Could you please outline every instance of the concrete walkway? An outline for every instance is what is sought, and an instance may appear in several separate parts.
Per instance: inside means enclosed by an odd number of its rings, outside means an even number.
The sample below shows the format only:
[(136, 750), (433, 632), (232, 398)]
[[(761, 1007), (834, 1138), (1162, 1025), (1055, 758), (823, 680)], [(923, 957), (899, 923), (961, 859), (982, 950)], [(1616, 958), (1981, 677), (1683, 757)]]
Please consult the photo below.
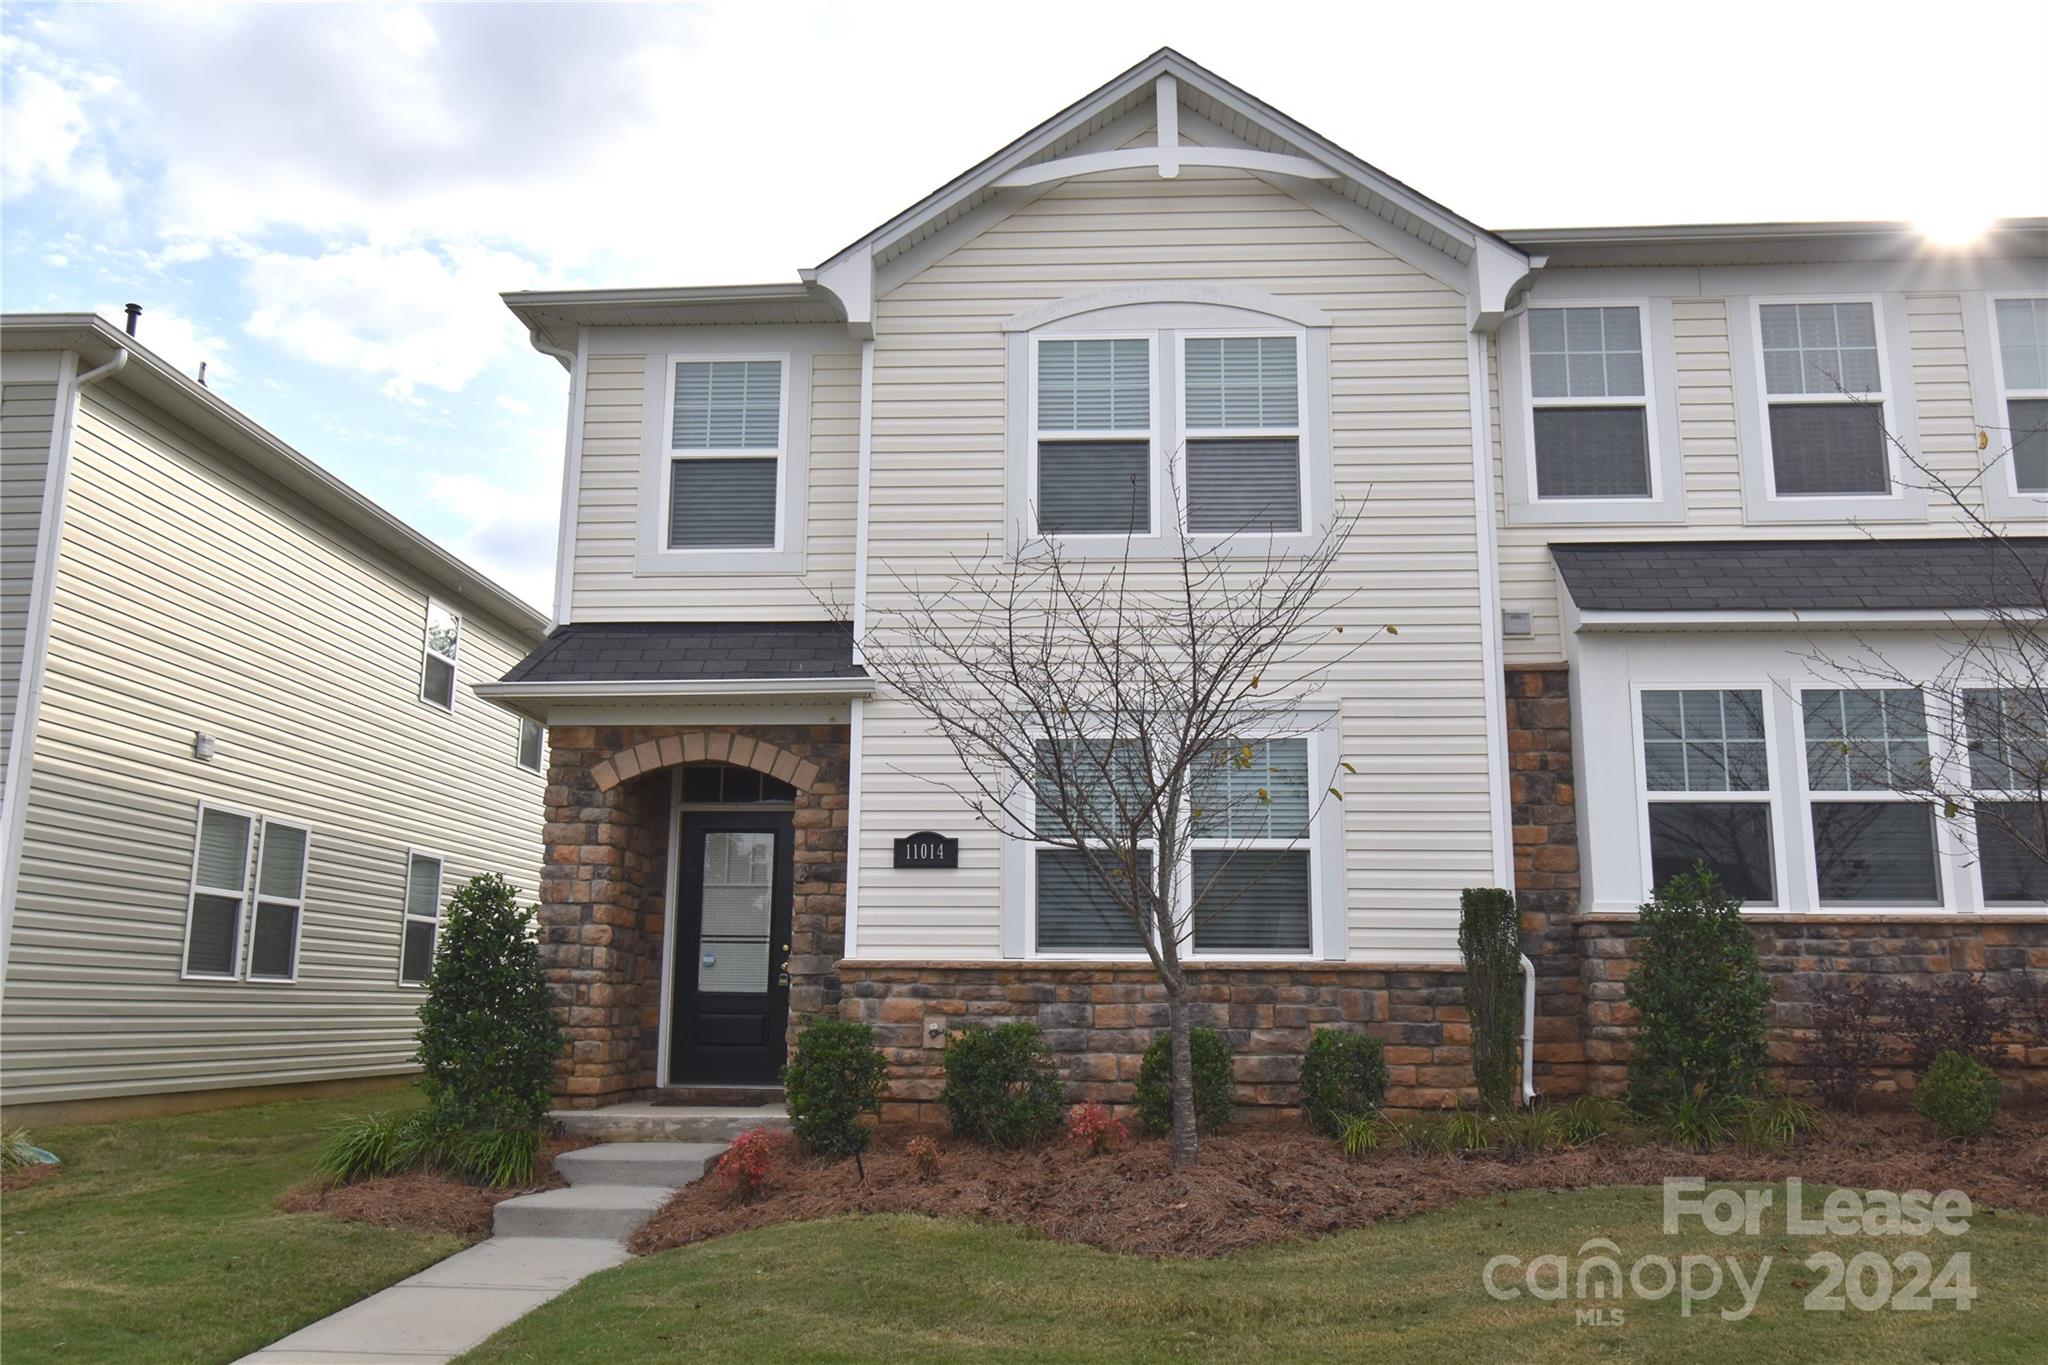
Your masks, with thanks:
[(404, 1362), (413, 1365), (450, 1361), (589, 1275), (629, 1259), (624, 1242), (680, 1187), (698, 1178), (726, 1142), (614, 1142), (561, 1155), (555, 1164), (569, 1186), (503, 1201), (495, 1207), (493, 1237), (242, 1359), (255, 1365), (340, 1365), (344, 1363)]

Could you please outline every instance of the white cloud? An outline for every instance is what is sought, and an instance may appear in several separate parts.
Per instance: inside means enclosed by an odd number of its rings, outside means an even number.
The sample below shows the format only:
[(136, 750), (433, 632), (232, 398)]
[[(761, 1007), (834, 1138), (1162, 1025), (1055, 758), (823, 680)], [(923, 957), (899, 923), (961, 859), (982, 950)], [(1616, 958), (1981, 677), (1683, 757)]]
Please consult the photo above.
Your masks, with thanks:
[(495, 401), (507, 411), (519, 416), (530, 416), (533, 410), (533, 404), (528, 400), (507, 394), (498, 394)]
[(496, 291), (532, 281), (540, 273), (532, 263), (517, 255), (485, 248), (363, 245), (311, 256), (268, 250), (250, 260), (243, 284), (252, 308), (246, 324), (250, 334), (304, 359), (364, 374), (381, 382), (388, 396), (411, 401), (418, 386), (459, 391), (501, 355), (524, 344), (522, 332), (498, 299)]
[(441, 474), (431, 477), (427, 495), (429, 500), (462, 519), (465, 528), (446, 542), (449, 549), (542, 610), (551, 610), (558, 509), (556, 485), (536, 478), (518, 492), (471, 474)]
[(119, 205), (123, 190), (108, 168), (87, 107), (107, 88), (104, 78), (92, 76), (33, 43), (10, 35), (0, 42), (8, 74), (0, 110), (0, 198), (16, 200), (44, 188), (65, 192), (100, 210)]

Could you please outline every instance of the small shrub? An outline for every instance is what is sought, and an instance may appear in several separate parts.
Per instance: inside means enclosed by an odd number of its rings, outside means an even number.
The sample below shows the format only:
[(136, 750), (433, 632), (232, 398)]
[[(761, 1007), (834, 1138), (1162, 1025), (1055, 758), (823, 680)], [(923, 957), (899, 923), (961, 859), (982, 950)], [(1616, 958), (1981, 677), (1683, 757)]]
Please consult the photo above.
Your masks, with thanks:
[(1663, 1107), (1657, 1115), (1662, 1136), (1669, 1142), (1698, 1151), (1708, 1151), (1721, 1145), (1730, 1137), (1739, 1114), (1739, 1098), (1707, 1093), (1704, 1088), (1684, 1093)]
[(494, 872), (471, 879), (452, 895), (441, 932), (425, 1002), (421, 1006), (417, 1058), (423, 1070), (420, 1084), (439, 1120), (465, 1130), (542, 1128), (549, 1109), (555, 1062), (565, 1047), (541, 965), (531, 910), (518, 905), (516, 889)]
[(715, 1170), (718, 1181), (742, 1200), (751, 1200), (765, 1191), (792, 1139), (790, 1133), (762, 1126), (742, 1132), (719, 1158)]
[[(1219, 1031), (1204, 1027), (1190, 1029), (1190, 1046), (1196, 1128), (1199, 1133), (1212, 1132), (1230, 1122), (1235, 1107), (1233, 1058), (1229, 1042)], [(1170, 1033), (1160, 1033), (1143, 1055), (1136, 1095), (1140, 1118), (1147, 1130), (1160, 1134), (1172, 1129), (1172, 1070)]]
[(1899, 987), (1895, 1013), (1916, 1070), (1927, 1070), (1943, 1052), (1956, 1052), (1988, 1065), (1995, 1055), (1994, 1041), (2009, 1023), (2012, 1012), (2007, 1002), (1994, 996), (1983, 974), (1949, 974), (1927, 988)]
[(1695, 1117), (1717, 1108), (1720, 1101), (1761, 1092), (1766, 1066), (1766, 1011), (1772, 991), (1758, 961), (1754, 937), (1739, 915), (1740, 904), (1703, 865), (1669, 880), (1641, 910), (1638, 961), (1626, 981), (1626, 999), (1640, 1013), (1629, 1070), (1629, 1103), (1639, 1112), (1655, 1116), (1686, 1102)]
[(1781, 1152), (1791, 1147), (1801, 1138), (1819, 1131), (1821, 1124), (1820, 1114), (1811, 1106), (1786, 1097), (1753, 1097), (1738, 1103), (1733, 1128), (1738, 1144), (1748, 1150), (1758, 1152)]
[(1483, 1104), (1490, 1112), (1507, 1113), (1515, 1107), (1522, 999), (1520, 919), (1513, 892), (1500, 888), (1468, 888), (1461, 893), (1458, 942), (1465, 969), (1464, 991), (1471, 1024), (1471, 1056), (1476, 1084)]
[(862, 1114), (880, 1114), (880, 1098), (887, 1071), (886, 1058), (875, 1044), (872, 1027), (855, 1021), (828, 1019), (812, 1023), (799, 1035), (794, 1058), (781, 1072), (789, 1116), (797, 1140), (810, 1152), (842, 1159), (867, 1150), (872, 1132), (862, 1120)]
[(1382, 1041), (1362, 1033), (1336, 1028), (1322, 1028), (1313, 1032), (1301, 1069), (1302, 1108), (1305, 1117), (1315, 1131), (1331, 1136), (1340, 1135), (1349, 1119), (1377, 1112), (1384, 1104), (1389, 1079)]
[(905, 1153), (911, 1164), (913, 1170), (922, 1180), (936, 1177), (941, 1169), (943, 1154), (935, 1140), (928, 1136), (920, 1136), (911, 1139), (905, 1146)]
[(945, 1082), (940, 1095), (955, 1135), (1006, 1149), (1047, 1141), (1059, 1128), (1063, 1099), (1062, 1086), (1050, 1051), (1036, 1024), (1021, 1022), (993, 1026), (973, 1025), (950, 1037), (943, 1055)]
[(1555, 1133), (1558, 1140), (1566, 1146), (1583, 1146), (1620, 1129), (1625, 1125), (1627, 1116), (1623, 1106), (1609, 1097), (1582, 1094), (1554, 1111), (1557, 1115)]
[(1893, 986), (1882, 978), (1864, 975), (1835, 986), (1822, 985), (1824, 995), (1812, 1008), (1815, 1038), (1810, 1068), (1817, 1091), (1828, 1108), (1853, 1113), (1859, 1106), (1868, 1075), (1883, 1057), (1886, 1020), (1893, 1010)]
[(1116, 1150), (1128, 1140), (1128, 1131), (1124, 1122), (1099, 1103), (1091, 1102), (1074, 1107), (1068, 1114), (1067, 1129), (1070, 1142), (1093, 1156)]
[(1922, 1077), (1914, 1095), (1914, 1107), (1931, 1122), (1940, 1135), (1951, 1138), (1974, 1138), (1987, 1131), (1998, 1114), (2002, 1085), (1988, 1066), (1969, 1056), (1953, 1051), (1940, 1054)]

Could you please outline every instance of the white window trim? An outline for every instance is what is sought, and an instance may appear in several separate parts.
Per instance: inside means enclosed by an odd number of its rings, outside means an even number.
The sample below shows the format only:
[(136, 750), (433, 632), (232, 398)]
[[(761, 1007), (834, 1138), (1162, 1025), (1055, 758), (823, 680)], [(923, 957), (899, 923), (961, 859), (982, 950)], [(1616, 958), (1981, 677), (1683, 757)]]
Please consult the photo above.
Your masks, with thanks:
[[(544, 773), (546, 767), (547, 741), (546, 727), (534, 719), (522, 715), (517, 717), (518, 729), (515, 745), (515, 765), (523, 771), (536, 774)], [(536, 762), (530, 766), (524, 760), (524, 737), (527, 725), (534, 725), (539, 737)]]
[(2000, 518), (2040, 518), (2048, 515), (2048, 493), (2021, 492), (2017, 484), (2016, 462), (2006, 457), (2016, 433), (2011, 432), (2008, 405), (2011, 400), (2048, 400), (2048, 388), (2026, 389), (2008, 388), (2005, 374), (1996, 313), (2000, 301), (2035, 301), (2048, 299), (2048, 291), (2002, 291), (1966, 294), (1963, 300), (1966, 343), (1975, 354), (1973, 366), (1973, 389), (1978, 395), (1975, 414), (1978, 426), (1987, 433), (2007, 432), (2004, 442), (1993, 436), (1981, 455), (1987, 469), (1982, 480), (1988, 514)]
[[(459, 657), (464, 625), (462, 613), (439, 599), (429, 595), (425, 615), (422, 621), (421, 652), (418, 697), (422, 703), (453, 713), (459, 692)], [(456, 622), (456, 647), (453, 653), (443, 655), (433, 648), (431, 642), (431, 620), (437, 608), (453, 617)], [(451, 672), (449, 699), (445, 705), (427, 694), (428, 669), (427, 664), (429, 658), (438, 659), (447, 663)]]
[[(1027, 534), (1033, 537), (1055, 538), (1040, 529), (1038, 521), (1039, 453), (1041, 443), (1048, 440), (1056, 444), (1099, 442), (1135, 443), (1142, 437), (1148, 445), (1147, 527), (1142, 531), (1099, 533), (1059, 533), (1056, 538), (1061, 545), (1116, 544), (1159, 537), (1162, 472), (1160, 341), (1156, 333), (1145, 331), (1070, 331), (1051, 329), (1031, 334), (1028, 344), (1028, 402)], [(1148, 425), (1142, 432), (1136, 428), (1044, 431), (1039, 426), (1040, 353), (1046, 342), (1139, 340), (1146, 344), (1148, 373)]]
[[(1678, 420), (1674, 314), (1671, 298), (1641, 296), (1532, 298), (1524, 311), (1499, 330), (1497, 351), (1501, 394), (1502, 457), (1508, 521), (1512, 525), (1681, 523), (1685, 520), (1684, 481)], [(1650, 493), (1647, 497), (1545, 498), (1537, 493), (1534, 415), (1536, 407), (1608, 407), (1629, 405), (1612, 399), (1535, 399), (1527, 332), (1530, 309), (1636, 307), (1643, 342), (1644, 396)]]
[[(1824, 916), (1867, 914), (1944, 914), (1957, 905), (1954, 871), (1961, 852), (1951, 822), (1930, 809), (1941, 900), (1936, 904), (1890, 904), (1885, 902), (1823, 903), (1818, 882), (1818, 854), (1813, 807), (1816, 802), (1850, 804), (1926, 804), (1918, 798), (1891, 790), (1837, 789), (1816, 790), (1811, 787), (1804, 728), (1805, 698), (1809, 693), (1864, 692), (1915, 690), (1895, 687), (1849, 687), (1818, 681), (1792, 682), (1789, 687), (1794, 714), (1800, 722), (1795, 769), (1799, 817), (1795, 825), (1802, 840), (1806, 903), (1813, 914)], [(1930, 766), (1941, 760), (1935, 751), (1937, 734), (1945, 730), (1936, 709), (1941, 699), (1921, 692), (1927, 723), (1927, 743)]]
[[(1334, 773), (1341, 748), (1341, 729), (1336, 714), (1297, 713), (1241, 726), (1240, 737), (1249, 740), (1301, 738), (1306, 740), (1311, 835), (1306, 839), (1224, 840), (1188, 840), (1190, 855), (1196, 847), (1308, 849), (1311, 939), (1308, 951), (1198, 953), (1194, 949), (1192, 923), (1179, 942), (1180, 960), (1190, 963), (1252, 961), (1286, 963), (1339, 960), (1348, 956), (1348, 936), (1339, 929), (1346, 902), (1342, 849), (1344, 836), (1342, 803), (1317, 786), (1319, 774)], [(1033, 839), (1005, 838), (1002, 900), (1004, 921), (1017, 927), (1016, 935), (1004, 929), (1004, 957), (1035, 961), (1141, 962), (1149, 960), (1143, 951), (1039, 950), (1037, 936), (1036, 861), (1039, 850), (1065, 846)], [(1033, 794), (1019, 790), (1012, 812), (1025, 828), (1036, 828)], [(1177, 915), (1192, 895), (1192, 856), (1179, 876), (1175, 891)], [(1153, 840), (1139, 845), (1157, 854)]]
[[(1959, 736), (1961, 741), (1949, 759), (1952, 764), (1949, 781), (1960, 783), (1970, 794), (1972, 803), (2033, 802), (2038, 794), (2028, 789), (1978, 788), (1971, 773), (1967, 725), (1955, 723), (1957, 718), (1951, 717), (1943, 732)], [(1991, 901), (1983, 882), (1981, 848), (1969, 859), (1975, 871), (1967, 882), (1974, 890), (1978, 908), (1994, 914), (2028, 913), (2048, 914), (2048, 908), (2031, 901)], [(1987, 681), (1963, 681), (1952, 698), (1944, 699), (1944, 704), (1960, 709), (1965, 705), (1965, 693), (1978, 690), (2001, 691), (2021, 690)], [(1961, 827), (1969, 821), (1959, 817), (1957, 821), (1941, 820), (1941, 824), (1954, 835), (1958, 847), (1964, 847)], [(1968, 837), (1974, 839), (1977, 833), (1972, 826)]]
[[(250, 887), (252, 855), (256, 852), (260, 815), (256, 812), (202, 799), (198, 803), (191, 846), (191, 867), (188, 877), (187, 908), (179, 965), (180, 981), (234, 982), (240, 979), (237, 969), (242, 958), (244, 940), (250, 920)], [(205, 818), (209, 810), (248, 819), (249, 837), (244, 849), (242, 883), (239, 889), (201, 886), (197, 879), (200, 848)], [(238, 904), (230, 967), (226, 973), (195, 972), (189, 969), (189, 950), (197, 895), (203, 893), (213, 896), (236, 896)]]
[[(1904, 295), (1813, 292), (1729, 298), (1731, 350), (1746, 351), (1746, 356), (1732, 356), (1741, 440), (1741, 472), (1745, 517), (1748, 522), (1820, 522), (1844, 520), (1920, 521), (1927, 517), (1926, 489), (1912, 485), (1913, 473), (1901, 455), (1900, 445), (1920, 459), (1912, 348)], [(1889, 492), (1881, 494), (1777, 494), (1768, 409), (1780, 405), (1839, 405), (1851, 401), (1845, 394), (1771, 394), (1765, 377), (1760, 310), (1766, 305), (1867, 304), (1872, 310), (1877, 343), (1880, 390), (1854, 395), (1861, 401), (1880, 405), (1886, 438), (1883, 444)]]
[[(1199, 533), (1201, 537), (1248, 538), (1263, 542), (1270, 536), (1299, 536), (1313, 532), (1311, 472), (1315, 467), (1309, 426), (1308, 335), (1306, 328), (1293, 325), (1276, 325), (1269, 327), (1224, 328), (1194, 327), (1175, 329), (1168, 333), (1173, 343), (1175, 377), (1172, 437), (1163, 463), (1170, 469), (1178, 465), (1178, 479), (1184, 493), (1179, 509), (1179, 534), (1190, 539), (1197, 535), (1187, 527), (1187, 477), (1185, 453), (1190, 439), (1205, 441), (1295, 439), (1297, 446), (1298, 526), (1293, 532), (1269, 532), (1252, 529), (1228, 533)], [(1297, 416), (1291, 427), (1217, 428), (1190, 429), (1186, 414), (1186, 345), (1192, 339), (1273, 338), (1290, 337), (1295, 345)]]
[[(1649, 808), (1654, 804), (1764, 804), (1770, 809), (1774, 900), (1770, 903), (1743, 901), (1744, 912), (1778, 913), (1788, 909), (1790, 881), (1788, 877), (1778, 757), (1779, 753), (1773, 680), (1754, 676), (1721, 681), (1637, 682), (1630, 683), (1633, 762), (1641, 901), (1649, 901), (1655, 889)], [(1646, 740), (1643, 699), (1649, 691), (1754, 691), (1760, 694), (1765, 746), (1765, 771), (1771, 783), (1766, 791), (1652, 791), (1647, 781)]]
[(398, 986), (407, 989), (425, 989), (425, 981), (407, 981), (403, 976), (406, 929), (414, 920), (427, 921), (428, 917), (415, 915), (411, 909), (412, 874), (415, 858), (432, 859), (436, 865), (435, 913), (430, 922), (435, 924), (434, 955), (438, 955), (441, 923), (444, 916), (447, 859), (441, 854), (423, 848), (407, 847), (405, 855), (405, 875), (400, 905), (401, 917), (396, 976)]
[[(241, 956), (243, 980), (264, 985), (296, 984), (299, 978), (300, 951), (304, 940), (306, 895), (314, 839), (311, 827), (300, 823), (263, 816), (255, 843), (255, 854), (248, 913), (247, 951)], [(280, 977), (260, 976), (253, 973), (254, 940), (261, 908), (266, 905), (291, 907), (296, 915), (289, 975)], [(304, 850), (300, 871), (299, 896), (292, 898), (264, 895), (261, 888), (263, 856), (269, 832), (274, 826), (298, 830), (305, 835)]]
[[(672, 354), (665, 358), (664, 411), (667, 415), (659, 436), (662, 453), (660, 500), (657, 512), (660, 551), (666, 555), (701, 559), (716, 556), (766, 557), (782, 555), (786, 547), (788, 507), (791, 499), (789, 450), (791, 445), (790, 410), (793, 369), (790, 352), (737, 352), (712, 355)], [(673, 547), (670, 542), (675, 467), (679, 460), (772, 459), (776, 466), (775, 540), (771, 546)], [(779, 366), (778, 441), (774, 448), (677, 448), (674, 444), (674, 427), (676, 368), (680, 365), (727, 363), (772, 362)]]
[[(1334, 508), (1330, 323), (1327, 315), (1293, 301), (1247, 289), (1168, 284), (1114, 288), (1032, 307), (1003, 322), (1007, 351), (1006, 378), (1005, 544), (1011, 555), (1021, 552), (1036, 538), (1037, 438), (1037, 341), (1143, 336), (1152, 338), (1152, 532), (1145, 536), (1101, 535), (1056, 537), (1057, 543), (1080, 554), (1104, 550), (1139, 560), (1178, 559), (1184, 543), (1225, 556), (1261, 557), (1310, 550)], [(1169, 461), (1176, 453), (1166, 442), (1182, 425), (1176, 414), (1170, 433), (1163, 414), (1180, 412), (1181, 375), (1164, 358), (1179, 357), (1178, 335), (1298, 335), (1298, 377), (1305, 404), (1298, 414), (1303, 465), (1304, 531), (1297, 533), (1244, 532), (1231, 535), (1185, 535), (1176, 516), (1163, 525), (1159, 510)], [(1137, 433), (1125, 430), (1109, 439), (1133, 439)]]

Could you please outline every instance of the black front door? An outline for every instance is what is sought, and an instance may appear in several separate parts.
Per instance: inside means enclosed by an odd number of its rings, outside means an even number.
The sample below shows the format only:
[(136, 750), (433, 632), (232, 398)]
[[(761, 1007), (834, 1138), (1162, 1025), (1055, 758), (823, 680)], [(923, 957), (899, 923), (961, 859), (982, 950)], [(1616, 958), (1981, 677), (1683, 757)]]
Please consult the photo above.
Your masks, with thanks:
[(785, 1057), (793, 869), (793, 814), (786, 811), (683, 813), (678, 878), (669, 1083), (679, 1085), (774, 1084)]

